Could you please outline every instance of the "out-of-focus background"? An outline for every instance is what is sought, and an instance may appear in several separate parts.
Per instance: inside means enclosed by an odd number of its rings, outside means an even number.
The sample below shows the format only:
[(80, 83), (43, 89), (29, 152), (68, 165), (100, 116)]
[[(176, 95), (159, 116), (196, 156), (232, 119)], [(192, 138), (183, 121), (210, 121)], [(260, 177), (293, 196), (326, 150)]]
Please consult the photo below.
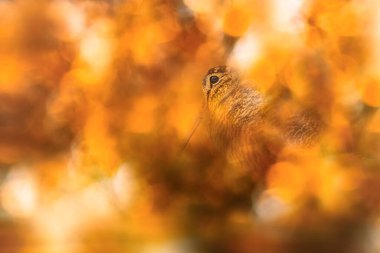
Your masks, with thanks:
[[(376, 0), (225, 0), (161, 0), (86, 0), (0, 0), (0, 252), (44, 253), (109, 252), (166, 253), (335, 252), (380, 252), (380, 45), (380, 3)], [(278, 162), (271, 167), (266, 178), (267, 188), (259, 193), (255, 192), (248, 172), (232, 162), (212, 145), (206, 124), (202, 121), (185, 150), (180, 152), (199, 118), (204, 104), (200, 81), (211, 66), (230, 64), (265, 95), (281, 79), (296, 99), (316, 108), (329, 123), (320, 143), (311, 149), (285, 149)]]

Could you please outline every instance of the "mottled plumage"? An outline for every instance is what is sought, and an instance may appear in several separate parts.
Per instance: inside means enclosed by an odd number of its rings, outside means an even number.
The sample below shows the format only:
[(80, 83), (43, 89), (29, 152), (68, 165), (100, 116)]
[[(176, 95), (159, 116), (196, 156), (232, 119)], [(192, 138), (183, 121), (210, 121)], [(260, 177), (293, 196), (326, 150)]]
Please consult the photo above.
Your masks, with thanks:
[(208, 115), (211, 137), (216, 144), (229, 155), (237, 158), (254, 169), (257, 177), (263, 174), (268, 166), (275, 161), (277, 155), (284, 146), (290, 144), (303, 145), (310, 145), (318, 136), (321, 128), (321, 124), (317, 115), (308, 110), (299, 109), (284, 118), (282, 110), (284, 103), (280, 98), (266, 98), (258, 91), (251, 87), (241, 85), (238, 75), (228, 67), (222, 66), (218, 66), (210, 69), (205, 76), (203, 82), (203, 89), (208, 111)]

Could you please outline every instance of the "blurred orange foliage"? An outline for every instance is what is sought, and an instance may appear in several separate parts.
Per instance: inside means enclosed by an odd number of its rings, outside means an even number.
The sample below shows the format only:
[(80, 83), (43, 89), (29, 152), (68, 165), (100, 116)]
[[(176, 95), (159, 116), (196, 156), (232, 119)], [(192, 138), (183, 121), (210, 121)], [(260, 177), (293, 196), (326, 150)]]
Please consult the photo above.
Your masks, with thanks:
[[(311, 0), (247, 0), (229, 1), (173, 0), (167, 1), (145, 0), (7, 0), (0, 3), (0, 252), (227, 252), (231, 253), (262, 252), (379, 252), (379, 198), (377, 193), (380, 186), (380, 48), (380, 2), (373, 0), (341, 0), (333, 1)], [(213, 146), (204, 114), (204, 100), (201, 89), (202, 79), (209, 68), (216, 65), (230, 65), (239, 71), (244, 84), (251, 85), (270, 98), (276, 90), (286, 88), (293, 102), (316, 110), (327, 124), (323, 137), (314, 147), (307, 149), (290, 147), (282, 152), (266, 176), (264, 185), (255, 185), (248, 170)], [(199, 117), (202, 121), (186, 148), (180, 152)], [(293, 104), (284, 104), (280, 113), (291, 114)]]

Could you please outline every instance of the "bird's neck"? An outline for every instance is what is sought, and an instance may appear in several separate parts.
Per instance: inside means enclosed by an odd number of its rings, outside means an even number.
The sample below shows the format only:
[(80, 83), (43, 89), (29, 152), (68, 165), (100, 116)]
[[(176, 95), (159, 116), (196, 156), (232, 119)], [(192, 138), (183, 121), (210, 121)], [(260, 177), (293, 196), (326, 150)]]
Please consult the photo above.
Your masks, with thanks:
[(222, 96), (215, 99), (209, 103), (209, 109), (211, 116), (214, 120), (219, 122), (219, 124), (228, 125), (232, 127), (243, 127), (247, 125), (252, 125), (252, 123), (257, 122), (261, 116), (264, 105), (264, 101), (261, 93), (256, 90), (249, 87), (241, 86), (237, 86), (229, 92)]

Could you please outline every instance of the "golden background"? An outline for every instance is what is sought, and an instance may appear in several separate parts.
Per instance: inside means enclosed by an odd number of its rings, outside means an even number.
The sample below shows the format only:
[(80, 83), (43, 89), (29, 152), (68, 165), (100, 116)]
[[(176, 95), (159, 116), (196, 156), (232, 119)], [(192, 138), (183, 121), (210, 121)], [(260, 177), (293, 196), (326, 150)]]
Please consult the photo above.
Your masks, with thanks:
[[(380, 187), (380, 3), (375, 0), (229, 0), (170, 0), (166, 1), (142, 0), (87, 1), (73, 0), (1, 0), (0, 5), (0, 252), (92, 252), (183, 253), (210, 252), (225, 253), (274, 252), (380, 252), (379, 191)], [(311, 105), (326, 117), (329, 125), (319, 144), (311, 149), (287, 149), (280, 155), (281, 159), (271, 167), (267, 176), (267, 188), (254, 202), (251, 180), (244, 169), (231, 163), (211, 144), (206, 123), (201, 122), (184, 151), (180, 152), (203, 109), (202, 78), (210, 67), (226, 64), (234, 66), (264, 94), (282, 77), (294, 97)]]

